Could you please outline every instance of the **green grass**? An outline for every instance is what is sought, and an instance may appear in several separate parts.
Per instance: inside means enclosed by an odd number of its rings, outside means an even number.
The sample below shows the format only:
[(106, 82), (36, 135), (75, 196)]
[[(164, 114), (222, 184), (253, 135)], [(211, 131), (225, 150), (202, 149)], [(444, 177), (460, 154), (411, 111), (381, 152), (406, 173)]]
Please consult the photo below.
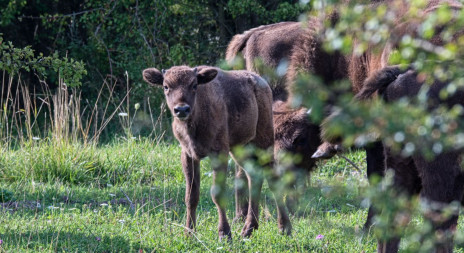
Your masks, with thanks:
[[(201, 196), (198, 209), (197, 228), (194, 237), (184, 237), (185, 207), (183, 200), (185, 187), (179, 158), (180, 150), (177, 144), (156, 144), (141, 139), (98, 147), (75, 144), (58, 146), (44, 141), (16, 150), (3, 150), (0, 157), (0, 189), (10, 201), (2, 204), (0, 208), (0, 252), (45, 252), (49, 251), (74, 252), (273, 252), (375, 252), (376, 242), (373, 233), (361, 233), (367, 211), (363, 205), (363, 193), (368, 185), (363, 173), (358, 173), (345, 160), (336, 158), (319, 164), (318, 169), (312, 174), (311, 185), (301, 198), (299, 210), (292, 216), (293, 232), (291, 237), (279, 235), (276, 223), (276, 211), (271, 192), (265, 186), (260, 209), (260, 227), (248, 240), (240, 237), (242, 223), (232, 224), (233, 242), (219, 242), (217, 235), (217, 211), (209, 195), (211, 180), (208, 158), (202, 162)], [(233, 182), (232, 175), (228, 181), (230, 199), (227, 213), (231, 223), (234, 213)], [(346, 155), (365, 170), (363, 152), (353, 152)], [(414, 218), (410, 225), (421, 224), (420, 218)], [(412, 243), (405, 239), (406, 248)], [(319, 235), (324, 235), (323, 239), (315, 239)], [(462, 248), (457, 248), (455, 252), (463, 252)]]

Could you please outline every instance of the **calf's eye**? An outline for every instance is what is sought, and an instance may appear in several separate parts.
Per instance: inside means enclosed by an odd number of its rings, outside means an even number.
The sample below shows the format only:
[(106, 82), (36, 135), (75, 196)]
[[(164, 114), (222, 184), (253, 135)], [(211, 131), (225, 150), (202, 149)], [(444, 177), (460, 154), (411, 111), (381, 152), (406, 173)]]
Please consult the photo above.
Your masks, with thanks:
[(168, 86), (164, 85), (166, 86), (163, 86), (165, 91), (167, 91), (169, 89)]

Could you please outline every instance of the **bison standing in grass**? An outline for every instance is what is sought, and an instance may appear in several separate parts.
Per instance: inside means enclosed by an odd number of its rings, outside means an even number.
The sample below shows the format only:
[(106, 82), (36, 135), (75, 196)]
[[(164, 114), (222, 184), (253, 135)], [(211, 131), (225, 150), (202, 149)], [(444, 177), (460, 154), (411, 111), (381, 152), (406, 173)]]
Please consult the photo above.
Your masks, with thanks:
[[(368, 175), (369, 173), (369, 158), (376, 161), (377, 166), (373, 167), (378, 174), (383, 175), (385, 169), (391, 169), (395, 172), (394, 181), (395, 189), (408, 194), (416, 194), (420, 192), (425, 199), (441, 206), (445, 206), (451, 202), (461, 200), (463, 192), (464, 178), (460, 168), (461, 150), (449, 150), (439, 154), (432, 160), (427, 160), (421, 155), (403, 157), (391, 151), (391, 149), (376, 142), (377, 152), (368, 157)], [(390, 39), (381, 54), (373, 55), (365, 54), (360, 60), (374, 59), (373, 63), (380, 62), (372, 68), (353, 58), (350, 64), (354, 63), (359, 66), (360, 71), (350, 78), (353, 82), (360, 92), (355, 98), (362, 100), (370, 97), (377, 92), (387, 101), (394, 101), (402, 97), (415, 97), (425, 80), (418, 79), (416, 72), (409, 70), (407, 72), (396, 67), (385, 67), (391, 50), (397, 47), (405, 34), (414, 38), (420, 34), (421, 20), (402, 20), (398, 18), (401, 22), (396, 24), (390, 35)], [(435, 79), (427, 95), (431, 110), (439, 104), (451, 107), (455, 105), (464, 105), (464, 94), (462, 90), (445, 99), (440, 98), (442, 90), (449, 84)], [(445, 5), (449, 6), (454, 13), (461, 12), (462, 6), (458, 1), (445, 1), (427, 1), (421, 16), (426, 17)], [(457, 214), (453, 214), (449, 219), (438, 221), (430, 217), (435, 230), (446, 233), (450, 230), (454, 230), (457, 223)], [(447, 24), (435, 27), (435, 35), (425, 40), (431, 48), (445, 46), (447, 42), (442, 37), (441, 33)], [(379, 241), (378, 252), (398, 252), (399, 238), (394, 238), (387, 241)], [(452, 240), (445, 238), (444, 243), (435, 245), (436, 252), (452, 252)], [(408, 5), (398, 5), (395, 13), (398, 17), (402, 17), (401, 13), (408, 12)], [(462, 30), (454, 34), (446, 34), (455, 42), (463, 34)], [(370, 220), (374, 213), (371, 207), (366, 225), (370, 225)], [(440, 210), (435, 210), (430, 213), (435, 217), (440, 217)], [(444, 62), (444, 67), (448, 64), (454, 65), (459, 63)], [(324, 146), (318, 153), (323, 153)], [(439, 61), (436, 65), (443, 67)], [(420, 143), (415, 146), (425, 146)], [(330, 141), (336, 141), (332, 137)]]
[[(277, 24), (266, 25), (251, 29), (243, 33), (234, 36), (228, 46), (226, 54), (226, 60), (231, 63), (238, 54), (242, 54), (245, 59), (246, 69), (250, 71), (254, 71), (267, 78), (273, 94), (273, 115), (275, 146), (274, 154), (277, 158), (281, 153), (285, 152), (295, 156), (297, 160), (287, 169), (293, 173), (293, 187), (297, 185), (297, 179), (307, 179), (310, 172), (315, 167), (315, 159), (311, 158), (320, 143), (320, 133), (319, 126), (309, 121), (307, 109), (302, 108), (298, 109), (291, 108), (287, 103), (288, 93), (286, 69), (294, 47), (301, 39), (305, 33), (309, 32), (310, 28), (305, 28), (303, 23), (297, 22), (282, 22)], [(248, 208), (245, 196), (249, 189), (239, 186), (236, 190), (236, 218), (245, 217)], [(287, 197), (287, 206), (293, 210), (296, 200), (292, 194)], [(245, 175), (241, 169), (237, 169), (236, 180), (244, 180)], [(317, 24), (311, 23), (307, 26), (312, 28)]]
[[(207, 156), (214, 158), (213, 165), (213, 185), (211, 189), (211, 196), (218, 210), (219, 220), (219, 238), (231, 238), (231, 233), (225, 210), (226, 198), (226, 185), (227, 157), (232, 148), (238, 145), (251, 144), (258, 148), (266, 150), (273, 148), (272, 94), (267, 82), (255, 74), (245, 71), (233, 71), (225, 72), (217, 68), (203, 66), (195, 68), (184, 66), (176, 66), (161, 72), (153, 67), (143, 70), (143, 77), (150, 85), (163, 87), (168, 107), (174, 117), (172, 125), (174, 134), (180, 143), (182, 148), (181, 159), (186, 182), (185, 202), (187, 207), (187, 217), (186, 226), (189, 230), (195, 227), (196, 213), (200, 192), (200, 160)], [(267, 177), (269, 185), (275, 196), (278, 213), (278, 224), (281, 231), (290, 235), (291, 225), (283, 201), (281, 191), (277, 190), (277, 176), (273, 168), (273, 160), (271, 155), (271, 161), (262, 168), (256, 168), (252, 171), (247, 171), (249, 194), (249, 208), (247, 212), (246, 222), (242, 231), (242, 236), (250, 236), (253, 230), (258, 228), (259, 202), (264, 173)]]
[[(461, 168), (462, 149), (455, 150), (451, 149), (436, 154), (433, 159), (426, 158), (419, 154), (405, 156), (392, 151), (389, 147), (385, 145), (385, 167), (394, 171), (394, 178), (393, 182), (394, 188), (398, 193), (403, 193), (408, 195), (419, 194), (430, 203), (431, 210), (425, 216), (430, 220), (435, 230), (444, 235), (457, 229), (458, 211), (448, 216), (442, 214), (442, 208), (454, 201), (458, 202), (462, 200), (464, 189), (464, 174)], [(359, 100), (365, 100), (371, 98), (376, 93), (386, 101), (391, 102), (407, 97), (412, 98), (416, 97), (424, 83), (425, 79), (418, 76), (416, 72), (412, 70), (405, 71), (396, 67), (390, 67), (380, 70), (367, 79), (363, 88), (355, 97)], [(444, 98), (441, 92), (446, 90), (448, 82), (435, 80), (428, 89), (427, 97), (428, 110), (432, 110), (441, 105), (446, 105), (449, 109), (456, 105), (464, 107), (464, 93), (462, 89), (449, 94)], [(398, 252), (400, 237), (396, 237), (386, 241), (380, 241), (378, 247), (379, 252)], [(445, 235), (443, 242), (438, 242), (435, 246), (436, 252), (452, 252), (453, 247), (452, 240)], [(421, 147), (419, 136), (416, 146)]]
[[(300, 75), (311, 74), (320, 77), (324, 85), (331, 87), (334, 83), (348, 78), (352, 84), (351, 90), (355, 94), (360, 90), (363, 82), (370, 72), (380, 68), (382, 64), (382, 55), (369, 51), (362, 55), (351, 54), (347, 55), (337, 51), (329, 53), (324, 49), (321, 34), (323, 30), (323, 21), (316, 18), (310, 18), (307, 23), (295, 22), (284, 22), (255, 28), (235, 36), (229, 44), (225, 59), (231, 62), (237, 54), (242, 53), (245, 58), (247, 69), (263, 74), (267, 68), (276, 69), (283, 66), (288, 67), (282, 76), (272, 76), (269, 82), (273, 92), (274, 103), (273, 107), (274, 117), (275, 155), (283, 151), (299, 156), (299, 162), (296, 162), (291, 170), (298, 173), (309, 174), (314, 168), (316, 159), (329, 158), (337, 152), (338, 146), (327, 143), (323, 143), (321, 147), (324, 152), (315, 153), (321, 143), (319, 126), (311, 122), (306, 110), (292, 108), (289, 103), (294, 97), (295, 83)], [(382, 147), (379, 142), (366, 147), (367, 165), (367, 175), (382, 174), (382, 165), (383, 159), (378, 159), (378, 153), (382, 154)], [(338, 17), (334, 12), (327, 17), (330, 24), (335, 24)], [(237, 217), (241, 214), (240, 210), (246, 210), (246, 204), (237, 208)], [(327, 101), (327, 105), (332, 104), (336, 98), (332, 98)], [(264, 69), (259, 63), (265, 66)]]

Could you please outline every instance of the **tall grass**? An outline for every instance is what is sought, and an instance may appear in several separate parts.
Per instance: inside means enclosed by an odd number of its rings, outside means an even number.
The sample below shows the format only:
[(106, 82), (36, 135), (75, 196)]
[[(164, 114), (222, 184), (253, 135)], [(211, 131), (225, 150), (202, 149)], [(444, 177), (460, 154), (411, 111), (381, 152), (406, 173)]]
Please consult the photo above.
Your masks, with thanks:
[[(150, 124), (152, 131), (148, 136), (158, 141), (163, 137), (165, 124), (164, 106), (161, 107), (159, 116), (155, 119), (148, 100), (148, 112), (139, 112), (140, 104), (136, 105), (135, 109), (130, 108), (130, 81), (127, 75), (125, 93), (122, 97), (115, 97), (115, 88), (119, 85), (117, 80), (108, 77), (104, 79), (94, 102), (83, 99), (80, 89), (68, 87), (62, 78), (58, 78), (57, 87), (52, 89), (46, 81), (38, 79), (40, 85), (32, 86), (33, 88), (18, 75), (9, 74), (5, 72), (2, 73), (0, 99), (0, 143), (3, 148), (9, 148), (29, 145), (35, 141), (42, 139), (48, 139), (57, 145), (67, 143), (98, 144), (102, 134), (111, 122), (118, 122), (123, 134), (128, 138), (133, 137), (132, 129), (139, 113), (145, 115), (144, 125)], [(148, 114), (150, 120), (146, 119)], [(135, 112), (131, 116), (131, 111)]]
[(39, 140), (16, 150), (0, 150), (0, 180), (6, 182), (31, 181), (38, 182), (61, 182), (72, 185), (99, 185), (128, 183), (139, 184), (150, 182), (152, 177), (157, 175), (152, 169), (162, 167), (162, 163), (172, 159), (172, 155), (165, 152), (180, 153), (177, 147), (170, 145), (154, 143), (148, 139), (142, 140), (132, 140), (126, 141), (121, 141), (102, 146), (88, 145), (76, 142), (62, 142), (58, 145), (51, 140)]

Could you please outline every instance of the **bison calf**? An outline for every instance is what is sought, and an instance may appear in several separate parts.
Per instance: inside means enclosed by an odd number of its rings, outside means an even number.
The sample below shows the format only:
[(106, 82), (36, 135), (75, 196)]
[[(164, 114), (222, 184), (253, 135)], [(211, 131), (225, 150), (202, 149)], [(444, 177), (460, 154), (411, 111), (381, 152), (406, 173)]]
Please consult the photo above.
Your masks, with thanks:
[[(153, 67), (143, 70), (143, 79), (153, 86), (162, 86), (168, 106), (174, 118), (172, 125), (173, 131), (182, 148), (181, 157), (186, 183), (186, 189), (185, 200), (187, 208), (187, 228), (192, 230), (195, 226), (195, 214), (199, 199), (200, 189), (200, 159), (209, 156), (218, 159), (213, 163), (213, 185), (211, 189), (211, 196), (218, 210), (219, 220), (219, 238), (231, 237), (230, 227), (226, 215), (225, 207), (227, 156), (233, 146), (251, 144), (260, 149), (271, 149), (274, 143), (272, 116), (272, 94), (267, 82), (255, 74), (245, 71), (233, 71), (225, 72), (217, 68), (204, 66), (193, 68), (185, 66), (176, 66), (161, 72)], [(273, 160), (268, 165), (261, 169), (257, 168), (253, 171), (247, 171), (248, 185), (250, 189), (249, 204), (246, 222), (242, 232), (242, 236), (249, 236), (253, 230), (258, 228), (258, 211), (261, 189), (263, 181), (262, 172), (268, 177), (268, 182), (275, 195), (278, 211), (278, 219), (280, 231), (290, 234), (291, 225), (284, 206), (282, 195), (276, 189), (276, 176), (273, 170)]]

